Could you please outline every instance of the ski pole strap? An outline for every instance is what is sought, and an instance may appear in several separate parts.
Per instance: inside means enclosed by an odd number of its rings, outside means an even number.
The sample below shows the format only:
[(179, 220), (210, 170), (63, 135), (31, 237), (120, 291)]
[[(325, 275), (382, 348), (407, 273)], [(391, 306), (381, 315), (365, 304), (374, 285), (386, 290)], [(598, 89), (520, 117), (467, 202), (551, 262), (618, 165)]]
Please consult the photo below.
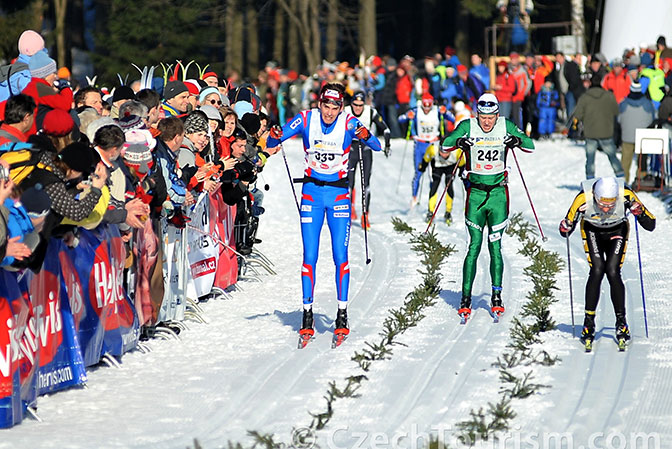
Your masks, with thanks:
[(328, 181), (320, 180), (309, 176), (305, 176), (302, 178), (294, 178), (293, 181), (295, 183), (311, 183), (315, 184), (319, 186), (329, 186), (347, 188), (348, 186), (348, 179), (344, 178), (334, 181)]
[(491, 185), (487, 185), (479, 183), (474, 183), (468, 180), (465, 180), (466, 188), (469, 189), (474, 188), (486, 192), (486, 196), (482, 203), (477, 207), (477, 210), (480, 210), (487, 202), (490, 196), (491, 191), (499, 187), (503, 187), (507, 185), (507, 181), (504, 180), (497, 184)]

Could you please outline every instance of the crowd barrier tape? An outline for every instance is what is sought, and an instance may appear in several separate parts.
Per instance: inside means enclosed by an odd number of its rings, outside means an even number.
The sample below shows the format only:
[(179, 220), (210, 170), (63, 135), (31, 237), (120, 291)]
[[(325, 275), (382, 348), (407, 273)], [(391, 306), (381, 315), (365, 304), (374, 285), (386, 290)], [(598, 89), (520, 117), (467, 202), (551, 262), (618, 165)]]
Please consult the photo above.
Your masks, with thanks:
[[(224, 289), (236, 283), (238, 267), (233, 230), (236, 208), (226, 205), (219, 193), (201, 196), (191, 213), (192, 223), (200, 232), (177, 229), (164, 223), (156, 227), (162, 237), (161, 257), (154, 260), (157, 266), (149, 268), (164, 271), (163, 294), (157, 299), (153, 293), (150, 305), (135, 303), (123, 286), (126, 249), (117, 227), (102, 225), (91, 231), (79, 228), (79, 245), (69, 248), (60, 240), (51, 238), (42, 270), (38, 274), (13, 272), (0, 269), (0, 429), (21, 423), (28, 407), (35, 406), (38, 396), (85, 383), (87, 379), (86, 367), (99, 363), (103, 355), (108, 354), (119, 357), (138, 346), (140, 325), (138, 308), (150, 307), (145, 323), (153, 324), (157, 322), (183, 319), (188, 288), (196, 296), (207, 294), (213, 286)], [(203, 236), (203, 232), (212, 233), (213, 237)]]

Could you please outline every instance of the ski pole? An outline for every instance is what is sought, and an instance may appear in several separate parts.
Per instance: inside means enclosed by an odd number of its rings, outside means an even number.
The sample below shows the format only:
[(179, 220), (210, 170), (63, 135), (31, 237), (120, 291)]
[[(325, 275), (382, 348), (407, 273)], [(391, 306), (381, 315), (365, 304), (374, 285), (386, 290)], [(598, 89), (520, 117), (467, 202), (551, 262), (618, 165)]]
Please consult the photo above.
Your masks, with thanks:
[(189, 225), (188, 224), (188, 229), (194, 231), (195, 231), (203, 235), (208, 236), (218, 243), (238, 256), (244, 257), (243, 255), (238, 252), (233, 248), (225, 243), (224, 241), (219, 238), (218, 238), (213, 235), (193, 226)]
[(574, 316), (573, 297), (572, 279), (571, 270), (571, 260), (570, 251), (569, 234), (566, 238), (567, 254), (568, 267), (569, 277), (570, 303), (571, 314), (572, 324), (572, 332), (574, 338), (575, 336), (575, 320)]
[(644, 319), (646, 336), (647, 338), (649, 337), (645, 298), (644, 286), (643, 281), (642, 266), (639, 235), (638, 224), (638, 220), (635, 215), (635, 225), (637, 245), (638, 258), (640, 281), (642, 298)]
[(457, 170), (464, 154), (464, 152), (462, 151), (458, 160), (455, 165), (455, 167), (451, 175), (451, 179), (446, 182), (446, 185), (439, 200), (436, 205), (431, 218), (428, 223), (425, 233), (427, 233), (433, 221), (443, 199), (449, 187), (453, 181)]
[(511, 152), (513, 155), (525, 190), (533, 212), (536, 222), (542, 238), (542, 241), (546, 242), (548, 240), (544, 234), (541, 226), (535, 209), (528, 189), (523, 175), (518, 162), (517, 157), (513, 148), (511, 148)]
[(300, 208), (297, 197), (296, 192), (288, 163), (285, 152), (284, 153), (284, 148), (281, 143), (281, 151), (288, 175), (296, 206), (300, 216)]
[(396, 193), (398, 194), (400, 184), (403, 171), (403, 168), (406, 156), (408, 143), (409, 141), (411, 130), (411, 123), (409, 122), (408, 130), (407, 131), (402, 159), (400, 167), (400, 171), (399, 173), (398, 180), (396, 188)]
[(364, 229), (365, 251), (366, 263), (367, 265), (371, 263), (371, 259), (369, 258), (368, 243), (368, 235), (367, 228), (369, 223), (367, 214), (368, 210), (366, 203), (366, 189), (364, 177), (363, 159), (362, 148), (363, 144), (360, 140), (358, 147), (359, 155), (359, 163), (361, 180), (362, 200), (362, 212), (363, 218), (362, 224)]

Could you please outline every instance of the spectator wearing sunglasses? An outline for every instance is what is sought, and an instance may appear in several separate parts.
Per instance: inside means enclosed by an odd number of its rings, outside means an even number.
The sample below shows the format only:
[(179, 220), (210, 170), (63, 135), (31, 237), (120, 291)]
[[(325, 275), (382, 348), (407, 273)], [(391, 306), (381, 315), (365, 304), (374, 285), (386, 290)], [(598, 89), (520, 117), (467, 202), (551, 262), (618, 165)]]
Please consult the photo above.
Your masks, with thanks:
[(199, 102), (201, 106), (209, 105), (214, 107), (218, 109), (224, 106), (230, 105), (228, 97), (222, 96), (217, 87), (207, 87), (200, 91), (199, 98)]
[(524, 152), (533, 152), (534, 142), (510, 120), (499, 116), (499, 103), (494, 94), (486, 93), (481, 96), (477, 103), (477, 117), (462, 121), (452, 133), (444, 140), (440, 155), (447, 158), (453, 150), (461, 149), (466, 159), (465, 169), (462, 175), (466, 190), (465, 221), (470, 237), (470, 241), (463, 268), (462, 299), (458, 312), (464, 320), (469, 318), (471, 311), (471, 294), (484, 232), (487, 225), (488, 233), (488, 247), (490, 254), (490, 271), (492, 279), (491, 311), (498, 316), (504, 312), (501, 296), (503, 268), (503, 260), (501, 254), (501, 239), (508, 222), (509, 200), (506, 165), (507, 151), (519, 146)]

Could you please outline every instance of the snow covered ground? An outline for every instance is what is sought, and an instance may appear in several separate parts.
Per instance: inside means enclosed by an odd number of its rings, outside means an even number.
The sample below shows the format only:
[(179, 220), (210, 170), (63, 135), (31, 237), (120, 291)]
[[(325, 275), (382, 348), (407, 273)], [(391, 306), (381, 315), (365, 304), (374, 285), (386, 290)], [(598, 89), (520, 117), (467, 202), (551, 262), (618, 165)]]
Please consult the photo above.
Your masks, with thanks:
[[(340, 349), (329, 349), (336, 308), (329, 234), (324, 226), (315, 296), (316, 340), (303, 350), (295, 349), (301, 314), (300, 278), (301, 246), (298, 215), (281, 155), (271, 159), (260, 181), (269, 183), (259, 235), (264, 242), (258, 246), (275, 264), (278, 276), (264, 276), (262, 283), (246, 282), (230, 301), (212, 301), (204, 305), (209, 325), (189, 323), (190, 330), (181, 334), (181, 341), (151, 341), (151, 354), (125, 354), (122, 369), (100, 368), (89, 372), (88, 388), (71, 390), (38, 399), (38, 412), (44, 422), (27, 421), (2, 433), (0, 448), (186, 448), (196, 437), (205, 449), (225, 447), (230, 440), (250, 444), (248, 430), (274, 434), (276, 441), (291, 443), (292, 433), (311, 423), (309, 412), (323, 412), (328, 383), (360, 372), (350, 358), (369, 341), (376, 341), (388, 310), (402, 304), (405, 296), (420, 281), (418, 256), (411, 252), (406, 237), (393, 232), (390, 217), (399, 216), (417, 229), (424, 229), (428, 187), (426, 177), (421, 205), (409, 213), (412, 144), (394, 140), (392, 157), (375, 154), (369, 244), (372, 264), (365, 265), (363, 232), (357, 224), (352, 227), (350, 245), (351, 271), (350, 338)], [(597, 338), (594, 353), (585, 354), (572, 333), (567, 269), (559, 273), (558, 303), (551, 309), (559, 328), (544, 335), (546, 351), (563, 359), (553, 367), (537, 368), (535, 382), (551, 386), (526, 399), (514, 401), (513, 430), (501, 447), (520, 448), (672, 448), (672, 320), (667, 313), (671, 278), (669, 273), (671, 221), (665, 217), (662, 202), (645, 192), (641, 198), (659, 219), (653, 235), (639, 229), (650, 339), (645, 337), (634, 225), (623, 271), (633, 343), (625, 353), (618, 353), (613, 339), (614, 317), (605, 278), (597, 319)], [(317, 435), (319, 447), (423, 447), (430, 433), (452, 443), (456, 423), (469, 418), (469, 411), (498, 400), (498, 371), (491, 366), (508, 342), (511, 317), (517, 314), (532, 284), (521, 272), (529, 262), (517, 252), (518, 239), (505, 237), (503, 247), (505, 266), (503, 298), (508, 312), (496, 326), (487, 313), (490, 289), (487, 248), (482, 252), (474, 288), (474, 316), (466, 326), (460, 326), (456, 311), (460, 296), (461, 267), (467, 240), (462, 213), (464, 193), (458, 182), (452, 225), (436, 224), (441, 241), (454, 244), (458, 250), (445, 265), (440, 301), (426, 312), (426, 319), (403, 335), (390, 360), (374, 362), (358, 398), (337, 400), (333, 420)], [(550, 239), (544, 245), (566, 258), (566, 247), (556, 228), (583, 180), (584, 147), (560, 140), (539, 142), (535, 155), (517, 154), (544, 231)], [(588, 268), (577, 232), (571, 238), (572, 277), (577, 334), (583, 317), (583, 292)], [(521, 211), (533, 223), (533, 216), (512, 157), (509, 161), (511, 212)], [(296, 141), (285, 144), (293, 175), (299, 176), (303, 157)], [(597, 176), (612, 175), (605, 155), (597, 154)], [(404, 147), (407, 152), (399, 194), (396, 190)]]

